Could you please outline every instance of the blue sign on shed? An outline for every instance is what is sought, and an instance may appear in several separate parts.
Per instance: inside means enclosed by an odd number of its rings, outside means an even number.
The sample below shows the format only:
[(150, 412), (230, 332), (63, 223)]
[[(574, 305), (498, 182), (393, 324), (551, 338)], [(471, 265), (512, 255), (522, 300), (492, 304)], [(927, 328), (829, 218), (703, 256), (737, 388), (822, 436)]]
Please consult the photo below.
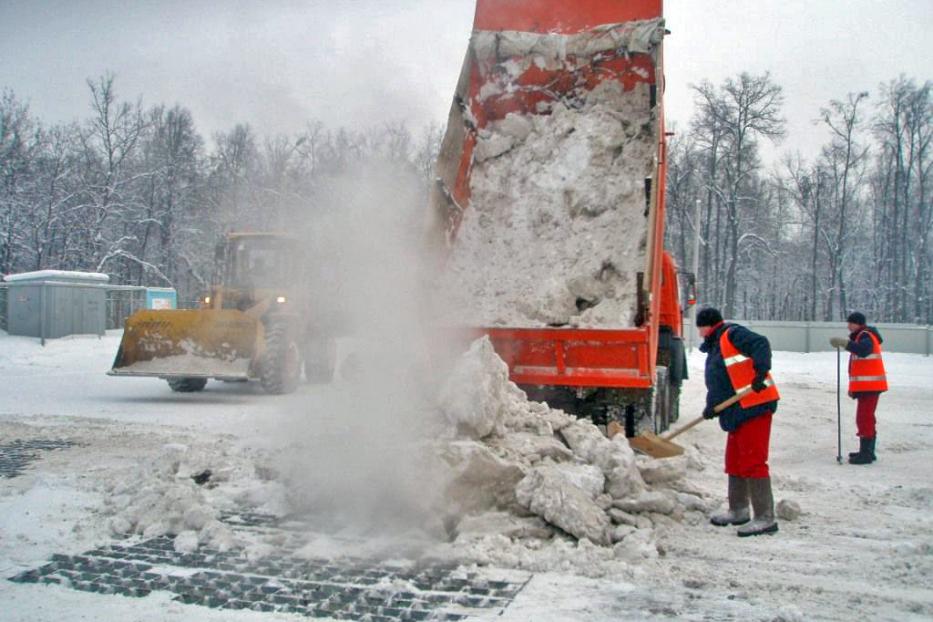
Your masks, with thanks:
[(177, 294), (175, 289), (171, 288), (164, 288), (146, 287), (146, 309), (177, 309)]

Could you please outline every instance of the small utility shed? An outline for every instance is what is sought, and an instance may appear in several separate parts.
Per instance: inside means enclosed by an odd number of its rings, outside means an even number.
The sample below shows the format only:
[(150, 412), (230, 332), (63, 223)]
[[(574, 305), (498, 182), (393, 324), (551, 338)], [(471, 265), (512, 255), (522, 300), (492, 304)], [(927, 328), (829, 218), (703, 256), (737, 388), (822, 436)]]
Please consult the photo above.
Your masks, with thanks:
[(76, 334), (92, 334), (103, 335), (105, 331), (106, 295), (109, 276), (105, 274), (67, 271), (45, 270), (5, 276), (4, 280), (8, 283), (7, 310), (7, 330), (10, 335), (38, 337), (42, 340)]

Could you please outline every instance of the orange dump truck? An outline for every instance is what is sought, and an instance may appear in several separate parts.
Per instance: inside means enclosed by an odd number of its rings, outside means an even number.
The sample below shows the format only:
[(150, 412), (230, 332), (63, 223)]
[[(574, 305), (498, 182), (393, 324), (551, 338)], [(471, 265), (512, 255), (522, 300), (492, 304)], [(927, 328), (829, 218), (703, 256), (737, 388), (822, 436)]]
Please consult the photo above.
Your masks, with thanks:
[[(665, 137), (663, 107), (662, 41), (665, 34), (661, 0), (477, 0), (471, 43), (465, 58), (436, 167), (436, 183), (431, 199), (432, 224), (429, 232), (445, 263), (455, 257), (470, 210), (480, 210), (488, 222), (513, 222), (498, 215), (518, 208), (518, 195), (505, 192), (493, 201), (485, 187), (481, 206), (478, 201), (477, 170), (502, 156), (489, 139), (490, 131), (505, 121), (546, 125), (548, 115), (585, 108), (598, 92), (601, 106), (619, 119), (620, 127), (629, 125), (627, 116), (638, 115), (647, 149), (643, 168), (625, 169), (623, 163), (606, 171), (636, 170), (631, 179), (619, 180), (615, 173), (596, 183), (626, 183), (637, 188), (637, 201), (609, 207), (630, 212), (605, 218), (626, 216), (639, 222), (638, 241), (631, 245), (638, 257), (627, 256), (633, 272), (626, 300), (631, 300), (632, 314), (618, 314), (619, 321), (601, 321), (598, 326), (569, 322), (467, 324), (470, 335), (488, 334), (498, 354), (509, 366), (511, 378), (532, 397), (603, 423), (614, 420), (624, 425), (629, 437), (643, 430), (663, 431), (677, 418), (680, 387), (686, 371), (678, 272), (673, 260), (663, 247), (665, 210)], [(529, 143), (509, 140), (509, 157), (518, 158)], [(642, 110), (633, 111), (627, 95), (640, 92)], [(573, 196), (572, 178), (554, 192)], [(602, 240), (623, 239), (627, 231), (618, 230)], [(600, 250), (583, 245), (582, 253)], [(544, 158), (566, 157), (554, 152)], [(622, 146), (615, 154), (627, 157)]]

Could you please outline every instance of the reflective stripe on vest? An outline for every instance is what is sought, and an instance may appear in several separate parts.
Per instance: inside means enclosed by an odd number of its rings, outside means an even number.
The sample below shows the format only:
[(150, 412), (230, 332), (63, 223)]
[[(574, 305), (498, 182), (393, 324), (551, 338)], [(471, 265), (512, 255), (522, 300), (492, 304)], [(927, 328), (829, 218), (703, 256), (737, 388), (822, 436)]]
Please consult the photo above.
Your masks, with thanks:
[[(749, 389), (756, 376), (753, 362), (751, 358), (743, 354), (733, 345), (729, 336), (729, 329), (727, 328), (720, 337), (720, 349), (733, 389), (737, 394)], [(765, 383), (768, 388), (758, 393), (752, 391), (738, 402), (745, 409), (753, 406), (778, 400), (780, 397), (770, 372), (766, 377)]]
[(862, 333), (867, 333), (872, 342), (872, 352), (864, 357), (859, 357), (854, 354), (850, 354), (849, 371), (849, 389), (850, 393), (869, 392), (883, 392), (888, 390), (886, 375), (881, 352), (881, 345), (877, 338), (871, 331), (863, 330), (855, 337), (854, 341), (858, 340)]

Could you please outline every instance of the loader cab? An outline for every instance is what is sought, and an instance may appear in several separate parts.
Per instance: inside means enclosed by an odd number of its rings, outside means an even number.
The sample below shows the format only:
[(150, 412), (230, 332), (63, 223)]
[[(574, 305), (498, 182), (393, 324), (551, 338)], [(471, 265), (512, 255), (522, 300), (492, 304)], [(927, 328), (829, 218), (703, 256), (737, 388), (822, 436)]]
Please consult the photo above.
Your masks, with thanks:
[(301, 261), (302, 247), (298, 240), (284, 236), (272, 234), (236, 234), (229, 237), (225, 261), (224, 285), (228, 288), (247, 291), (288, 289), (294, 286)]

